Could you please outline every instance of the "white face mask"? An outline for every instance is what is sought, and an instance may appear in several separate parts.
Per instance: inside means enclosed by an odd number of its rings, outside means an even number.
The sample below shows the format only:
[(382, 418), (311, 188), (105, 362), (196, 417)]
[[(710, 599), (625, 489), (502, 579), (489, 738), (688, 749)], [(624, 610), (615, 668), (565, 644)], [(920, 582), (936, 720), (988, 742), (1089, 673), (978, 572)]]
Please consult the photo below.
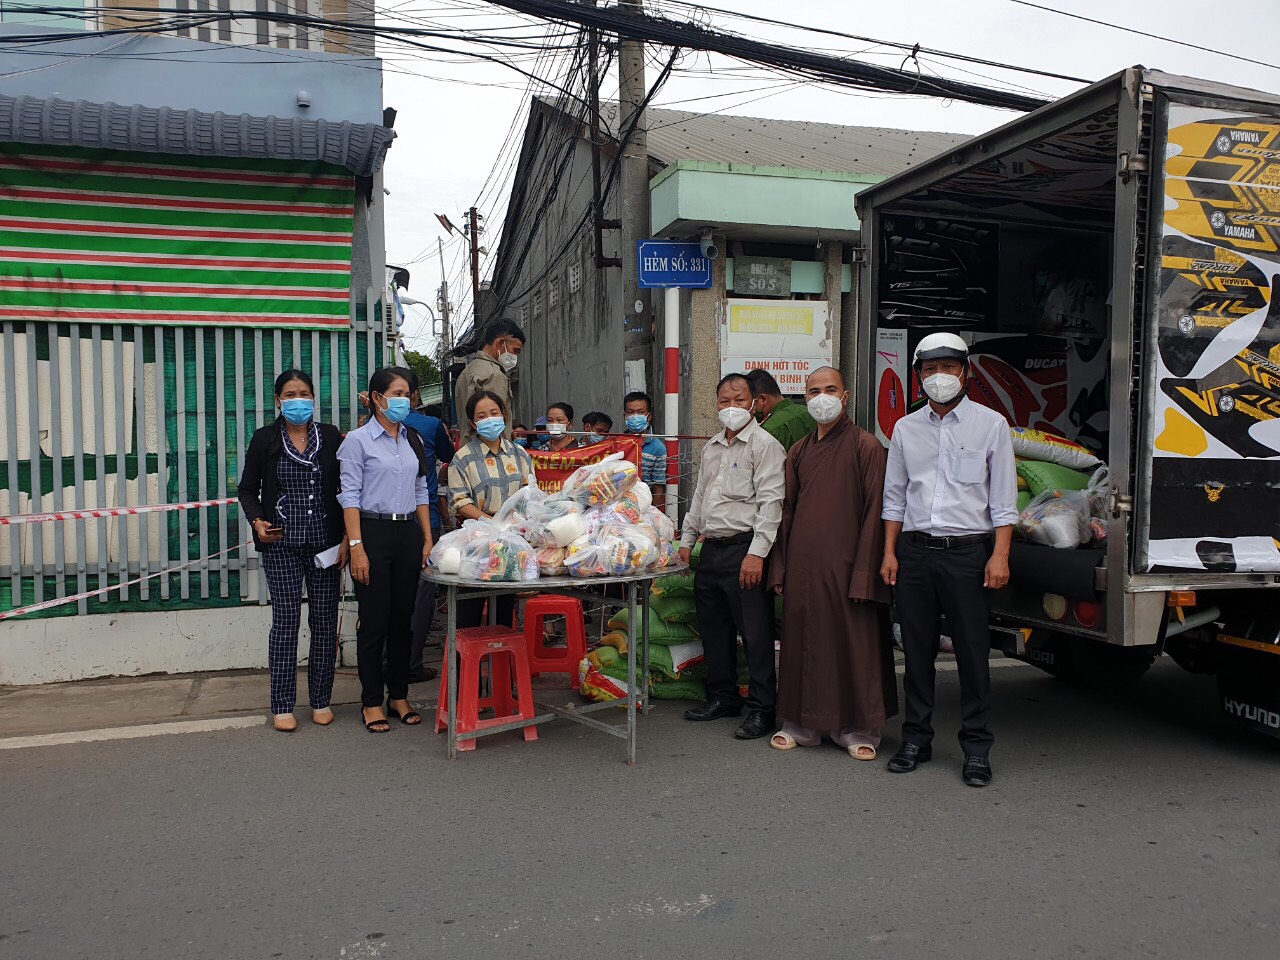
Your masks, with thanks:
[(560, 423), (548, 423), (545, 428), (550, 436), (561, 436), (565, 434), (567, 430), (567, 425)]
[(719, 410), (718, 417), (723, 426), (730, 432), (737, 432), (744, 428), (751, 419), (751, 411), (740, 407), (727, 407)]
[(505, 372), (511, 372), (517, 365), (518, 359), (517, 355), (508, 351), (500, 354), (498, 358), (499, 363)]
[(932, 400), (940, 404), (948, 404), (960, 394), (963, 388), (963, 384), (960, 378), (952, 374), (938, 373), (923, 379), (922, 387), (926, 395)]
[(829, 394), (820, 394), (807, 400), (807, 408), (811, 417), (819, 424), (825, 425), (835, 422), (843, 411), (842, 398)]

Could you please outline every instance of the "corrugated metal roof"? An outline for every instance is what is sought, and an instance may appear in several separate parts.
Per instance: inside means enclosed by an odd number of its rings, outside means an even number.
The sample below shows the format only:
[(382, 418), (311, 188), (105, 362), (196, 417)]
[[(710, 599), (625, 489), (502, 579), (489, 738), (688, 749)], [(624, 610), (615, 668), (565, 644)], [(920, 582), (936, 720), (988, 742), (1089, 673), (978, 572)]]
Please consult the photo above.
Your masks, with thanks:
[(707, 115), (662, 109), (649, 110), (648, 139), (650, 154), (668, 164), (684, 159), (889, 175), (943, 152), (971, 137), (953, 133), (909, 131), (895, 129), (723, 115)]
[[(712, 115), (650, 107), (648, 114), (648, 143), (650, 155), (667, 165), (683, 159), (843, 172), (861, 172), (888, 177), (972, 138), (970, 134), (920, 131), (716, 114)], [(615, 132), (617, 104), (606, 104), (601, 106), (606, 120)]]
[(395, 133), (391, 129), (375, 124), (239, 115), (140, 106), (0, 95), (0, 141), (85, 147), (185, 155), (321, 161), (345, 168), (358, 176), (370, 176), (380, 168)]

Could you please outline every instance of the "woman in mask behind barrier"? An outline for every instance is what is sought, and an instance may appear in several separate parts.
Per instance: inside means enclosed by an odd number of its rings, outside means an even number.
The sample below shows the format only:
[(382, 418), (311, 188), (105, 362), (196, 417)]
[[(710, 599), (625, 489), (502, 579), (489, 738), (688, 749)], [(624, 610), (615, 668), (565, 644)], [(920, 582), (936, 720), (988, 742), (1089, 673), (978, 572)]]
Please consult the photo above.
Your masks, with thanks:
[[(505, 439), (508, 410), (502, 398), (492, 391), (481, 391), (472, 395), (466, 403), (465, 413), (476, 436), (458, 451), (449, 468), (449, 485), (452, 513), (459, 520), (492, 518), (508, 498), (522, 488), (533, 474), (532, 460), (524, 449)], [(485, 600), (479, 598), (458, 603), (457, 626), (461, 628), (480, 626), (483, 618)], [(498, 623), (511, 624), (515, 598), (508, 595), (497, 599)]]
[[(273, 390), (278, 417), (252, 435), (238, 487), (238, 497), (244, 517), (250, 524), (268, 585), (272, 608), (272, 623), (269, 635), (270, 702), (275, 729), (286, 732), (296, 730), (295, 707), (298, 636), (303, 582), (307, 586), (310, 645), (308, 657), (308, 691), (313, 723), (327, 726), (333, 718), (330, 702), (335, 669), (341, 568), (347, 563), (348, 549), (343, 538), (343, 514), (337, 499), (339, 472), (336, 455), (343, 438), (336, 426), (315, 421), (315, 387), (309, 374), (292, 368), (278, 375)], [(336, 562), (322, 570), (315, 563), (316, 554), (340, 544)]]
[(425, 566), (431, 550), (428, 467), (422, 442), (416, 432), (401, 425), (411, 408), (410, 386), (403, 370), (385, 367), (372, 374), (367, 391), (371, 420), (347, 435), (339, 450), (342, 490), (338, 498), (343, 508), (352, 572), (359, 609), (357, 640), (358, 669), (362, 690), (362, 720), (370, 733), (384, 733), (390, 730), (388, 714), (407, 725), (420, 724), (421, 717), (407, 701), (412, 617), (420, 571)]
[(559, 452), (576, 448), (581, 445), (578, 439), (568, 435), (573, 429), (574, 409), (568, 402), (555, 402), (548, 407), (546, 418), (546, 427), (549, 439), (546, 449), (553, 452)]

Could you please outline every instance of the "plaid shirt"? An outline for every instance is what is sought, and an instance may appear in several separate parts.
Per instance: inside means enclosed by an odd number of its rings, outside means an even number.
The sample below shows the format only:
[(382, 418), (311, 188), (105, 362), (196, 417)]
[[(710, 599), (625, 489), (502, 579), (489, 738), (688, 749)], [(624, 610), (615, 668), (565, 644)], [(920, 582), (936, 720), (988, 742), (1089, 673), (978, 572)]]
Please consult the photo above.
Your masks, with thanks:
[(450, 511), (456, 516), (463, 506), (473, 505), (491, 517), (533, 474), (532, 461), (525, 450), (504, 438), (496, 455), (477, 437), (459, 449), (449, 468)]
[(278, 468), (279, 498), (276, 505), (277, 522), (283, 527), (285, 534), (284, 543), (292, 546), (323, 547), (328, 539), (326, 529), (326, 514), (321, 487), (321, 469), (318, 462), (319, 430), (313, 421), (309, 426), (307, 447), (301, 455), (297, 452), (289, 439), (286, 427), (282, 424), (281, 431), (283, 447)]

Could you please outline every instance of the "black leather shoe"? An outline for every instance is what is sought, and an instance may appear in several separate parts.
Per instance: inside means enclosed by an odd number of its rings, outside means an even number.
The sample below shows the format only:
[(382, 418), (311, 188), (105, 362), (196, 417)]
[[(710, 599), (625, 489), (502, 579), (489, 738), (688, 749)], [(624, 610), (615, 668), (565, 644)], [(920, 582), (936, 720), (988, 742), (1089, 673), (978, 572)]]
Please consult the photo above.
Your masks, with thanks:
[(972, 787), (984, 787), (991, 784), (993, 779), (993, 773), (989, 760), (985, 757), (971, 755), (966, 757), (962, 769), (962, 776), (965, 784)]
[(435, 679), (439, 674), (438, 668), (428, 666), (411, 672), (408, 678), (408, 683), (413, 684), (428, 682)]
[(700, 706), (691, 708), (685, 711), (684, 718), (690, 721), (711, 721), (727, 717), (737, 717), (742, 713), (743, 705), (741, 701), (734, 701), (717, 699), (708, 701)]
[(743, 740), (757, 739), (774, 733), (777, 728), (776, 718), (773, 712), (758, 710), (751, 710), (744, 722), (734, 731), (734, 737)]
[(927, 762), (932, 759), (932, 751), (931, 746), (922, 746), (912, 743), (903, 743), (887, 764), (887, 771), (895, 773), (905, 773), (915, 771), (919, 764)]

